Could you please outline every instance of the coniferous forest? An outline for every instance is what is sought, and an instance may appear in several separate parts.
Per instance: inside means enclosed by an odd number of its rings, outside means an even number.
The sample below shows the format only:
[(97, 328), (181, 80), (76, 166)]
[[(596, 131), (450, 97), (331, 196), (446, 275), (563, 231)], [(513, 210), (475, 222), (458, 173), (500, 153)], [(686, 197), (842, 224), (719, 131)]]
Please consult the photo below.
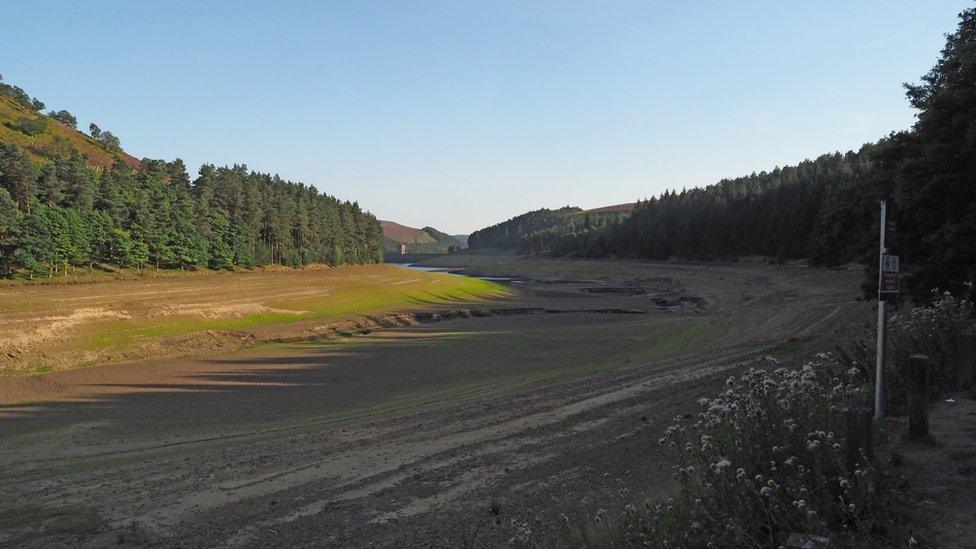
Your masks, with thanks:
[(976, 8), (961, 12), (959, 27), (947, 37), (947, 43), (934, 67), (916, 84), (905, 84), (908, 100), (917, 111), (917, 121), (911, 129), (894, 133), (855, 152), (829, 154), (793, 166), (722, 181), (703, 188), (670, 192), (639, 202), (631, 216), (596, 227), (570, 223), (552, 223), (540, 229), (526, 224), (525, 216), (538, 217), (536, 211), (472, 234), (471, 248), (499, 247), (520, 252), (564, 256), (707, 260), (733, 260), (745, 256), (764, 256), (778, 260), (808, 260), (815, 265), (834, 266), (857, 261), (866, 265), (865, 292), (871, 295), (876, 287), (880, 199), (886, 200), (898, 233), (889, 237), (890, 248), (900, 255), (906, 286), (917, 298), (926, 298), (935, 289), (956, 291), (976, 278)]
[[(246, 166), (220, 167), (205, 164), (192, 182), (182, 161), (143, 160), (131, 163), (118, 159), (109, 168), (92, 167), (86, 157), (62, 141), (60, 151), (37, 160), (16, 144), (0, 142), (0, 275), (7, 276), (19, 272), (30, 278), (68, 273), (75, 267), (106, 267), (188, 269), (203, 267), (222, 269), (277, 264), (296, 267), (316, 263), (339, 264), (380, 262), (382, 258), (382, 232), (376, 219), (357, 205), (318, 192), (314, 187), (247, 170)], [(107, 150), (118, 151), (118, 139), (92, 125), (92, 139)], [(75, 119), (67, 111), (24, 119), (62, 125)], [(23, 105), (26, 95), (20, 88), (3, 84), (2, 95)], [(44, 105), (35, 98), (25, 103), (37, 111)], [(8, 125), (22, 132), (20, 124)]]
[(622, 212), (588, 212), (576, 207), (567, 206), (553, 210), (545, 208), (528, 212), (492, 226), (476, 231), (469, 236), (469, 246), (476, 249), (488, 249), (509, 250), (524, 254), (553, 253), (558, 247), (558, 243), (571, 235), (588, 234), (605, 228), (612, 222), (622, 219), (626, 214)]

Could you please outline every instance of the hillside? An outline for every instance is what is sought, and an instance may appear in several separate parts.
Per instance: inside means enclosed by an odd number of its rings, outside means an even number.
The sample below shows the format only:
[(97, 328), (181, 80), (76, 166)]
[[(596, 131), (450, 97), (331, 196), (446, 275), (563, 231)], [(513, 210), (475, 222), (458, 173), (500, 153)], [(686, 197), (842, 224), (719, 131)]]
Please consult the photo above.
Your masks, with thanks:
[(476, 231), (469, 236), (468, 243), (470, 248), (477, 250), (494, 250), (511, 251), (526, 254), (548, 253), (552, 251), (553, 238), (592, 232), (617, 222), (627, 217), (633, 208), (633, 204), (623, 204), (587, 210), (570, 206), (552, 210), (545, 208), (528, 212), (492, 226)]
[(382, 229), (384, 238), (384, 252), (397, 254), (401, 252), (402, 245), (406, 245), (406, 253), (447, 253), (464, 245), (454, 237), (428, 226), (421, 229), (410, 227), (389, 220), (380, 220), (380, 225)]
[(637, 204), (632, 202), (628, 203), (607, 206), (586, 210), (586, 213), (594, 213), (617, 212), (632, 212)]
[(382, 233), (376, 218), (354, 202), (341, 201), (308, 184), (284, 180), (276, 175), (251, 171), (243, 164), (220, 167), (205, 163), (193, 181), (182, 160), (136, 159), (123, 151), (118, 137), (90, 123), (90, 137), (75, 130), (77, 119), (67, 110), (44, 112), (44, 103), (0, 78), (0, 277), (23, 278), (70, 276), (80, 269), (99, 272), (123, 269), (230, 269), (274, 265), (300, 267), (321, 262), (333, 265), (375, 263), (382, 260)]
[[(22, 149), (33, 163), (46, 163), (59, 154), (70, 155), (72, 148), (79, 151), (93, 168), (101, 170), (111, 167), (116, 160), (121, 160), (136, 169), (140, 168), (140, 160), (122, 151), (112, 151), (95, 139), (48, 116), (34, 111), (9, 97), (0, 95), (0, 142), (16, 145)], [(40, 132), (33, 136), (15, 128), (24, 120), (35, 121)]]
[(379, 222), (385, 237), (397, 243), (412, 244), (429, 244), (438, 242), (432, 236), (420, 229), (409, 227), (392, 221), (380, 220)]

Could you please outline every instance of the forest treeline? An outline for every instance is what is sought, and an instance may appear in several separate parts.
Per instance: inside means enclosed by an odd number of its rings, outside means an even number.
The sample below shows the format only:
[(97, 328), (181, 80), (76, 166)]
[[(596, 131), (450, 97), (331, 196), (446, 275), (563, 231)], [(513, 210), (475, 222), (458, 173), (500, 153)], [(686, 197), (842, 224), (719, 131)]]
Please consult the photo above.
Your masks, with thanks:
[(474, 232), (468, 238), (469, 248), (481, 250), (491, 249), (513, 251), (523, 254), (547, 254), (553, 252), (555, 243), (570, 235), (596, 232), (625, 217), (628, 212), (588, 212), (576, 207), (567, 206), (559, 209), (539, 209), (519, 215), (508, 220)]
[[(807, 258), (816, 263), (834, 265), (864, 260), (865, 246), (877, 241), (868, 237), (871, 218), (878, 206), (870, 191), (873, 177), (871, 155), (877, 145), (867, 145), (857, 152), (829, 154), (794, 166), (723, 181), (703, 188), (666, 192), (658, 197), (638, 202), (631, 216), (595, 230), (563, 231), (549, 235), (544, 250), (553, 255), (608, 256), (656, 259), (733, 260), (745, 256), (764, 256), (780, 260)], [(862, 215), (852, 218), (846, 214), (856, 206)]]
[(382, 234), (377, 220), (358, 206), (318, 192), (314, 187), (283, 180), (276, 175), (248, 171), (245, 166), (219, 167), (204, 165), (192, 183), (182, 161), (142, 160), (139, 170), (119, 160), (110, 169), (94, 171), (79, 152), (55, 155), (49, 163), (33, 164), (17, 145), (0, 143), (0, 275), (24, 272), (28, 277), (56, 275), (80, 266), (97, 266), (224, 269), (279, 264), (297, 267), (313, 263), (343, 264), (380, 262), (382, 258)]
[(631, 215), (594, 228), (574, 223), (552, 223), (548, 227), (532, 228), (531, 223), (553, 217), (564, 210), (533, 212), (472, 234), (471, 248), (501, 247), (519, 252), (571, 256), (662, 259), (731, 260), (755, 254), (781, 260), (804, 259), (825, 267), (857, 261), (866, 265), (865, 291), (871, 295), (876, 287), (878, 254), (879, 200), (888, 200), (890, 218), (898, 228), (890, 247), (900, 256), (905, 283), (915, 297), (926, 298), (933, 289), (956, 291), (976, 278), (976, 9), (962, 11), (958, 28), (950, 35), (937, 63), (917, 84), (905, 84), (909, 102), (917, 111), (917, 121), (911, 129), (894, 133), (855, 152), (829, 154), (793, 166), (722, 181), (704, 188), (668, 192), (638, 204)]

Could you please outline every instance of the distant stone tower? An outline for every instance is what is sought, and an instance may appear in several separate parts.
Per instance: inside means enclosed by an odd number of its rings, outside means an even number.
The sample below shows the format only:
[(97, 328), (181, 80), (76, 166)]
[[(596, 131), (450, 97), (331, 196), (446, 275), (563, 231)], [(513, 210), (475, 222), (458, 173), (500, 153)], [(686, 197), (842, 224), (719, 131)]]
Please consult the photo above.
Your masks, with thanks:
[(402, 243), (401, 242), (400, 253), (402, 255), (406, 255), (407, 253), (407, 245)]

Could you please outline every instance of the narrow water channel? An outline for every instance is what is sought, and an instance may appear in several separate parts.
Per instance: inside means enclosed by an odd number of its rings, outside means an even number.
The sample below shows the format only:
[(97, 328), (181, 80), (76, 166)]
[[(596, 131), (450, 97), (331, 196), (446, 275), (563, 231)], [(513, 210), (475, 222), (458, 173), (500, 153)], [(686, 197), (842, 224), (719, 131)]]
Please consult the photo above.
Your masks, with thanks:
[(520, 284), (524, 281), (520, 278), (514, 277), (482, 276), (473, 276), (464, 273), (464, 269), (455, 269), (440, 267), (419, 265), (411, 263), (390, 263), (393, 265), (400, 267), (427, 272), (437, 272), (461, 276), (467, 276), (483, 280), (495, 282), (516, 284)]

